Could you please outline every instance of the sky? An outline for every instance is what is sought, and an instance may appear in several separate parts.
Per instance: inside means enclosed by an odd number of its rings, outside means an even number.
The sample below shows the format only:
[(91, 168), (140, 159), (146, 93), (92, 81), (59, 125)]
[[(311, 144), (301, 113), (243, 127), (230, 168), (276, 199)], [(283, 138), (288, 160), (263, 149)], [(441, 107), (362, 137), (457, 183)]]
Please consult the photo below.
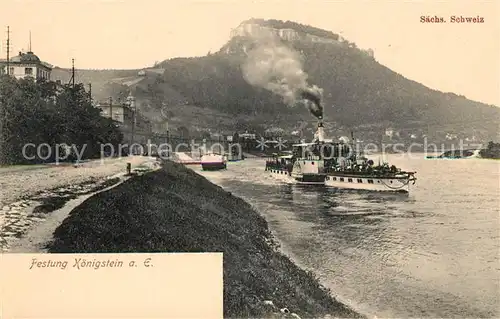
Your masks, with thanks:
[[(404, 76), (437, 90), (464, 95), (468, 98), (490, 104), (500, 105), (500, 4), (497, 0), (484, 1), (462, 0), (436, 1), (387, 1), (279, 0), (256, 1), (242, 0), (81, 0), (0, 0), (0, 25), (4, 30), (2, 37), (1, 57), (5, 58), (6, 29), (10, 26), (11, 54), (17, 55), (18, 51), (29, 49), (29, 34), (31, 30), (32, 50), (43, 60), (56, 66), (69, 67), (74, 57), (76, 68), (134, 69), (150, 66), (159, 61), (174, 57), (200, 56), (216, 51), (229, 40), (230, 31), (246, 19), (253, 18), (288, 20), (310, 25), (337, 33), (364, 49), (373, 48), (377, 61)], [(483, 17), (485, 22), (476, 24), (432, 23), (420, 23), (420, 16), (436, 16), (450, 20), (451, 16)]]

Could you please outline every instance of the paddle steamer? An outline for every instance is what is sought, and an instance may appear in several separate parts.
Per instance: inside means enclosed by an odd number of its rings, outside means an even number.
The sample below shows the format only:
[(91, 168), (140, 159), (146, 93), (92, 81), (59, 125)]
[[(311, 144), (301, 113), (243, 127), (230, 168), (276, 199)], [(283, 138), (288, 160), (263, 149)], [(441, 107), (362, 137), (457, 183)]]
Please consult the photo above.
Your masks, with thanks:
[(357, 189), (376, 191), (409, 192), (409, 187), (416, 182), (415, 172), (407, 172), (387, 163), (380, 164), (375, 166), (373, 160), (369, 160), (360, 152), (356, 152), (354, 143), (334, 142), (324, 139), (324, 130), (321, 117), (312, 143), (293, 144), (293, 151), (289, 154), (274, 154), (273, 159), (266, 161), (266, 170), (283, 181), (291, 181), (302, 184), (318, 184), (336, 188)]

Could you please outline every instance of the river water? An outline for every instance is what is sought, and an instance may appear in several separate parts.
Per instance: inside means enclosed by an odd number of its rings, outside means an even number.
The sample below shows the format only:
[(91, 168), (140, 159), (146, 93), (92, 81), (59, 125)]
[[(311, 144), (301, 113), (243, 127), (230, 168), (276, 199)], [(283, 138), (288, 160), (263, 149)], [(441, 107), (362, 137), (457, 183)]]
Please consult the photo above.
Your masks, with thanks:
[(331, 288), (337, 298), (363, 313), (385, 318), (394, 317), (500, 317), (500, 189), (499, 180), (500, 162), (482, 159), (430, 160), (399, 155), (392, 155), (385, 159), (403, 169), (417, 171), (417, 182), (408, 194), (389, 194), (281, 184), (265, 173), (263, 159), (249, 159), (228, 164), (228, 171), (200, 172), (205, 177), (252, 204), (268, 221), (271, 229), (281, 242), (285, 253), (290, 255), (300, 266), (314, 271), (325, 286)]

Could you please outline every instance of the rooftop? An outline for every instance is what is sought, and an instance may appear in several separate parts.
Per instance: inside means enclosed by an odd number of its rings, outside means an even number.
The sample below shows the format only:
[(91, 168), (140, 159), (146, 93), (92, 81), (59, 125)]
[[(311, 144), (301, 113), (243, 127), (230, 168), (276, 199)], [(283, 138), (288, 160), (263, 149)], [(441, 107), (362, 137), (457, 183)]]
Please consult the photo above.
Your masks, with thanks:
[[(27, 52), (28, 53), (19, 52), (19, 55), (10, 58), (9, 61), (11, 63), (26, 63), (41, 64), (49, 68), (53, 67), (51, 64), (41, 61), (39, 57), (31, 51)], [(0, 59), (0, 63), (6, 63), (8, 59)]]
[(26, 53), (25, 54), (20, 52), (20, 58), (21, 62), (41, 62), (41, 61), (38, 56), (33, 53), (33, 52), (30, 51)]

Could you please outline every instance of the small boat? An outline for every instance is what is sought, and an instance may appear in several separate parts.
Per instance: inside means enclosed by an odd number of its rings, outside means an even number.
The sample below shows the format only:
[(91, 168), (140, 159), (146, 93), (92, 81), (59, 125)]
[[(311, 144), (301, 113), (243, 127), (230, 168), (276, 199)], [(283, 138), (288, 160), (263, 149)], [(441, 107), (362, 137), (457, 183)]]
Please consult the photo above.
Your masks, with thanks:
[(240, 154), (228, 152), (227, 154), (226, 152), (226, 157), (228, 162), (236, 162), (244, 160), (244, 158), (243, 154)]
[(227, 169), (227, 157), (224, 155), (213, 153), (209, 153), (201, 156), (200, 162), (203, 170), (218, 170)]
[(463, 159), (476, 158), (480, 157), (480, 150), (449, 150), (451, 151), (447, 151), (442, 154), (438, 156), (426, 156), (426, 159)]
[(280, 180), (285, 181), (292, 181), (291, 172), (293, 167), (292, 156), (291, 154), (276, 154), (276, 153), (266, 160), (265, 171), (269, 172), (274, 177)]

